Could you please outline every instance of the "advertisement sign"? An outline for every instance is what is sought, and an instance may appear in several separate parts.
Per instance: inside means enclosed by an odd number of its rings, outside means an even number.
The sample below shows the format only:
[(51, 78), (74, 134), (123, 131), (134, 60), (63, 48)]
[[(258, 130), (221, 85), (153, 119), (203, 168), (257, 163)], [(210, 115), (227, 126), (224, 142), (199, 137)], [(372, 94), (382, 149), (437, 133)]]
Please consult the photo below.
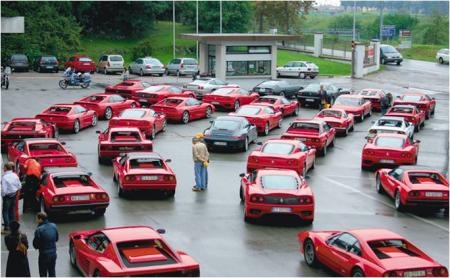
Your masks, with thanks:
[(396, 31), (395, 25), (383, 25), (382, 28), (382, 37), (388, 38), (392, 39), (395, 35), (395, 31)]

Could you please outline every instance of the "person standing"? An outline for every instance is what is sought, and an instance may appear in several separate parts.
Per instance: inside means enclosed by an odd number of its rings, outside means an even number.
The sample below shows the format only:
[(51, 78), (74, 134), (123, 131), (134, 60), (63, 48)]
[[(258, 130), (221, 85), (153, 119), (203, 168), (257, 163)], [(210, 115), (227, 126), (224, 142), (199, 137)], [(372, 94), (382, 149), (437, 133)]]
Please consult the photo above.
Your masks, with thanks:
[(4, 164), (4, 173), (2, 177), (1, 186), (2, 202), (3, 200), (2, 209), (2, 213), (4, 228), (1, 233), (9, 233), (9, 228), (12, 221), (18, 219), (18, 215), (16, 215), (16, 197), (19, 192), (21, 188), (21, 183), (19, 178), (17, 174), (13, 172), (14, 166), (13, 162), (8, 162)]
[(24, 193), (23, 206), (23, 212), (26, 212), (28, 210), (36, 211), (40, 207), (36, 199), (36, 193), (38, 189), (39, 185), (40, 178), (42, 173), (42, 169), (38, 159), (32, 158), (26, 160), (24, 167), (25, 169), (25, 184), (23, 189)]
[(206, 189), (207, 185), (207, 168), (209, 161), (209, 153), (206, 146), (202, 141), (203, 137), (203, 134), (197, 134), (192, 140), (193, 145), (192, 146), (194, 165), (195, 181), (196, 185), (193, 187), (193, 191), (202, 191)]
[(56, 277), (55, 270), (56, 260), (57, 256), (56, 243), (59, 238), (58, 230), (55, 224), (48, 221), (47, 213), (43, 212), (39, 212), (36, 216), (36, 220), (38, 224), (37, 228), (34, 235), (33, 244), (34, 248), (39, 250), (39, 256), (38, 261), (39, 271), (40, 277)]
[(388, 97), (386, 96), (382, 96), (381, 98), (380, 105), (381, 111), (381, 115), (384, 115), (386, 113), (390, 106)]
[(5, 244), (9, 252), (7, 261), (6, 270), (6, 277), (31, 277), (30, 272), (29, 263), (26, 250), (17, 249), (20, 241), (28, 250), (29, 245), (28, 240), (26, 234), (19, 232), (20, 224), (16, 221), (12, 221), (10, 224), (10, 229), (11, 233), (5, 236)]
[(323, 84), (321, 84), (318, 92), (319, 98), (319, 111), (323, 109), (324, 108), (326, 108), (328, 99), (327, 93), (325, 89)]

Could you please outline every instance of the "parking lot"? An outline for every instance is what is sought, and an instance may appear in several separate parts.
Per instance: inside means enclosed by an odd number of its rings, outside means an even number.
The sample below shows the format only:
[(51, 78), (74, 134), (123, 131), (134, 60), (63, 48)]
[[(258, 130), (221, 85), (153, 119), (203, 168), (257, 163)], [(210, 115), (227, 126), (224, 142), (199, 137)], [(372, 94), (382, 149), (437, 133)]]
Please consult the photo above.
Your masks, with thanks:
[[(97, 218), (84, 215), (71, 216), (57, 221), (60, 234), (56, 272), (58, 276), (80, 276), (79, 272), (70, 265), (68, 253), (68, 234), (73, 231), (127, 225), (147, 225), (168, 230), (165, 237), (172, 246), (189, 254), (200, 263), (202, 276), (335, 276), (323, 268), (314, 269), (307, 267), (299, 250), (297, 232), (304, 230), (341, 230), (357, 228), (383, 228), (391, 230), (406, 237), (442, 264), (449, 267), (449, 222), (444, 213), (397, 212), (390, 197), (376, 193), (373, 171), (361, 171), (360, 162), (362, 149), (367, 131), (373, 120), (379, 117), (380, 113), (374, 113), (372, 117), (356, 124), (354, 132), (346, 137), (339, 137), (326, 156), (317, 158), (315, 169), (309, 172), (307, 180), (315, 196), (315, 219), (312, 225), (298, 225), (287, 219), (248, 224), (244, 222), (243, 207), (239, 199), (240, 173), (245, 172), (247, 155), (254, 149), (254, 144), (247, 153), (212, 153), (209, 169), (209, 186), (206, 192), (193, 192), (194, 178), (191, 145), (191, 137), (209, 127), (209, 120), (205, 119), (185, 124), (169, 124), (166, 132), (158, 134), (154, 142), (154, 150), (164, 157), (172, 159), (171, 166), (177, 175), (178, 184), (174, 199), (159, 199), (149, 196), (130, 198), (119, 198), (112, 177), (112, 166), (99, 165), (97, 161), (97, 130), (105, 130), (108, 121), (102, 121), (94, 128), (88, 128), (77, 134), (62, 133), (59, 140), (67, 142), (67, 148), (77, 155), (80, 166), (93, 172), (93, 177), (110, 194), (111, 202), (104, 217)], [(307, 83), (324, 81), (336, 83), (339, 87), (352, 88), (358, 90), (365, 88), (380, 88), (398, 95), (411, 88), (432, 94), (437, 100), (436, 113), (414, 137), (421, 140), (418, 163), (443, 171), (448, 177), (449, 139), (449, 112), (448, 65), (405, 60), (401, 67), (389, 66), (382, 72), (372, 74), (363, 79), (317, 77), (313, 80), (286, 79), (292, 82)], [(92, 93), (102, 92), (105, 86), (120, 82), (120, 75), (93, 74), (93, 83), (89, 89), (73, 88), (62, 90), (57, 86), (62, 74), (12, 73), (10, 89), (1, 91), (1, 111), (2, 121), (7, 121), (15, 117), (32, 117), (50, 105), (56, 103), (70, 103)], [(192, 81), (190, 77), (143, 77), (131, 76), (153, 83), (184, 83)], [(31, 242), (36, 225), (33, 214), (27, 213), (21, 217), (22, 228)], [(283, 120), (282, 128), (271, 131), (269, 136), (260, 136), (258, 142), (279, 137), (294, 118), (288, 117)], [(38, 276), (37, 251), (31, 248), (28, 254), (32, 276)], [(249, 90), (262, 80), (248, 79), (228, 80)], [(310, 118), (317, 113), (316, 109), (300, 108), (300, 118)], [(2, 276), (4, 276), (7, 256), (6, 247), (2, 244)], [(228, 114), (222, 111), (214, 113), (213, 117)]]

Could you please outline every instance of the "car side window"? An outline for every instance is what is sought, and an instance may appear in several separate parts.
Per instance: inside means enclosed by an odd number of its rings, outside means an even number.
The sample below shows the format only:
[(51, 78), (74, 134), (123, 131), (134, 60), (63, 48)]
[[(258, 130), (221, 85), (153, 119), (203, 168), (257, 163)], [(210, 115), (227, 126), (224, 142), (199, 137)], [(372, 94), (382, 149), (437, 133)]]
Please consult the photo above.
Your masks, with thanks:
[(265, 107), (264, 109), (267, 114), (274, 114), (275, 113), (273, 109), (269, 107)]
[(16, 149), (21, 152), (22, 152), (24, 151), (25, 143), (26, 142), (22, 141), (20, 142), (16, 145)]
[(397, 168), (392, 170), (387, 174), (397, 180), (402, 180), (403, 172), (403, 170), (399, 168)]
[(240, 90), (239, 88), (239, 93), (242, 95), (249, 95), (249, 92), (241, 88)]
[(87, 109), (81, 106), (80, 106), (76, 107), (76, 108), (75, 112), (78, 113), (83, 113), (87, 111)]
[(103, 253), (109, 244), (110, 243), (107, 237), (102, 233), (97, 233), (88, 237), (88, 238), (86, 241), (87, 245), (92, 249), (96, 251), (96, 252)]
[(181, 93), (182, 91), (180, 88), (176, 87), (170, 87), (169, 90), (170, 93)]
[(347, 233), (342, 233), (341, 235), (337, 236), (334, 240), (330, 242), (330, 244), (336, 247), (345, 251), (350, 251), (353, 245), (358, 242), (356, 238), (353, 236)]

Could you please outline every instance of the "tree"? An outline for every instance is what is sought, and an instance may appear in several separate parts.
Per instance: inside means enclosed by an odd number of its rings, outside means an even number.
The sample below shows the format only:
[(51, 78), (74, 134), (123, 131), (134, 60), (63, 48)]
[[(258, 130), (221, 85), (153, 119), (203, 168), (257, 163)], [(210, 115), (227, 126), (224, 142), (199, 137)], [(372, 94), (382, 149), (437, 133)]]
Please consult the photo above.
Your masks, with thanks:
[(448, 45), (449, 39), (449, 19), (438, 12), (436, 10), (432, 15), (430, 24), (426, 25), (424, 34), (423, 43), (428, 44)]

